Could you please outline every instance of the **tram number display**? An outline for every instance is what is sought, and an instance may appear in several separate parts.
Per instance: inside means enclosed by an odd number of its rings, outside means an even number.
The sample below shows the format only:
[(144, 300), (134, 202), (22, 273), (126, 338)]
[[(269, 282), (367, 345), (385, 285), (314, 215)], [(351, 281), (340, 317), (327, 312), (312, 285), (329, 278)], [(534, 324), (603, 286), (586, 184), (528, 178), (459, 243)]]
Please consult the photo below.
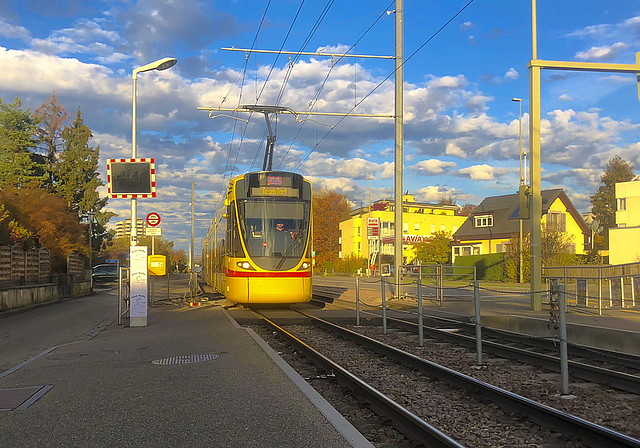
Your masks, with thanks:
[(267, 196), (290, 197), (299, 197), (299, 190), (297, 189), (285, 187), (253, 187), (251, 190), (251, 196)]
[(270, 186), (284, 186), (284, 180), (283, 176), (267, 176), (267, 185)]

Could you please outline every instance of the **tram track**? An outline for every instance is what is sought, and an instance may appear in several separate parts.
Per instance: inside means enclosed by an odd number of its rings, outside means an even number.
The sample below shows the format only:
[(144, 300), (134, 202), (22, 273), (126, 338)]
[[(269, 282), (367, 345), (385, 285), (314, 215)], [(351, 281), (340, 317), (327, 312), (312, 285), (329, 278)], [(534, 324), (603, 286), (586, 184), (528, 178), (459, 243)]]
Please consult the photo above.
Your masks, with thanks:
[[(591, 347), (585, 347), (568, 343), (568, 363), (571, 376), (581, 380), (593, 382), (627, 392), (640, 395), (640, 356), (609, 351)], [(486, 327), (482, 327), (482, 341), (483, 351), (500, 357), (525, 363), (540, 368), (555, 372), (560, 372), (560, 358), (556, 355), (558, 351), (557, 340), (530, 336)], [(475, 324), (457, 320), (428, 315), (423, 316), (431, 325), (423, 325), (423, 333), (425, 337), (476, 350)], [(418, 334), (418, 323), (397, 318), (387, 317), (388, 325)], [(325, 303), (331, 295), (329, 289), (314, 293), (313, 299), (315, 304)], [(331, 299), (336, 306), (353, 308), (353, 302)], [(361, 312), (368, 316), (382, 317), (375, 311), (375, 307), (364, 307), (369, 309)]]
[[(271, 331), (278, 333), (315, 363), (332, 372), (354, 392), (375, 401), (374, 408), (392, 420), (404, 432), (430, 446), (532, 446), (575, 447), (580, 446), (603, 447), (640, 447), (639, 441), (623, 434), (560, 411), (459, 373), (330, 323), (305, 314), (322, 331), (339, 335), (343, 342), (331, 341), (321, 351), (317, 346), (319, 341), (327, 338), (297, 327), (293, 334), (273, 323), (269, 323)], [(472, 426), (476, 436), (465, 433), (457, 443), (457, 435), (450, 434), (444, 439), (420, 414), (425, 408), (417, 405), (418, 410), (398, 411), (397, 406), (417, 403), (425, 399), (433, 404), (433, 395), (426, 398), (413, 393), (440, 383), (448, 385), (448, 393), (456, 395), (459, 389), (465, 391), (463, 398), (442, 398), (446, 401), (461, 400), (465, 403), (460, 405), (469, 415), (457, 409), (453, 416), (455, 422), (468, 421), (467, 426)], [(347, 355), (342, 361), (330, 359), (319, 352), (340, 353), (345, 349), (331, 349), (345, 343), (355, 347), (366, 347), (370, 361), (361, 361), (368, 367), (356, 374), (337, 363), (347, 364), (356, 357)], [(382, 383), (388, 382), (394, 385), (390, 390), (379, 390), (372, 386), (365, 386), (354, 381), (364, 381), (357, 376), (369, 376), (373, 365), (378, 365), (374, 370), (384, 372)], [(496, 418), (500, 423), (490, 422), (485, 429), (476, 420), (477, 415)], [(505, 437), (503, 441), (476, 444), (467, 442), (484, 433), (488, 440), (500, 440)], [(527, 440), (533, 445), (520, 445), (512, 440), (508, 442), (510, 431), (520, 435), (519, 440)], [(418, 423), (404, 421), (405, 413), (418, 418)], [(403, 385), (396, 382), (401, 379), (415, 378)], [(458, 424), (453, 422), (446, 428), (452, 432)], [(551, 435), (551, 431), (566, 437), (568, 441)], [(497, 429), (505, 433), (496, 435), (491, 432)], [(547, 439), (547, 444), (533, 442)], [(475, 400), (470, 409), (469, 402)], [(379, 398), (388, 394), (392, 397)], [(377, 375), (373, 372), (374, 382)]]

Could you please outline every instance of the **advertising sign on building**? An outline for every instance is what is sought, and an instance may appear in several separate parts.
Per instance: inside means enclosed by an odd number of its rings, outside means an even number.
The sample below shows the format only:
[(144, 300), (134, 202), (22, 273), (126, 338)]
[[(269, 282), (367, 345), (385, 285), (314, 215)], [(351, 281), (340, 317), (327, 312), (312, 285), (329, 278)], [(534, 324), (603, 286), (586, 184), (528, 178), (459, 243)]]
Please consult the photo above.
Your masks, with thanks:
[(130, 326), (147, 326), (147, 284), (148, 280), (147, 273), (147, 246), (130, 246)]

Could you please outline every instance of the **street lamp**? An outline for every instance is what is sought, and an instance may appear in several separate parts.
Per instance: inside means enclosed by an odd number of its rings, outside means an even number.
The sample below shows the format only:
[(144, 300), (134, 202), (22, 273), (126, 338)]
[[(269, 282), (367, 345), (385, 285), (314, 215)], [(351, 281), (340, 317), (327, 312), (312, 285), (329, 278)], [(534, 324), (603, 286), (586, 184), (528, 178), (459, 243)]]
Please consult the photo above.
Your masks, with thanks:
[[(522, 99), (518, 98), (512, 98), (512, 101), (518, 102), (519, 106), (519, 156), (520, 160), (519, 175), (519, 184), (524, 185), (523, 171), (523, 167), (522, 160), (523, 162), (522, 143), (522, 131), (521, 120), (522, 116), (521, 107)], [(520, 232), (519, 245), (520, 262), (519, 265), (519, 282), (523, 284), (523, 224), (522, 219), (519, 219)]]
[[(133, 100), (132, 127), (132, 159), (137, 158), (137, 131), (136, 127), (137, 117), (137, 77), (138, 73), (155, 70), (159, 71), (169, 69), (177, 63), (177, 59), (173, 58), (164, 58), (159, 60), (135, 69), (133, 70), (132, 79), (132, 96)], [(131, 200), (131, 246), (137, 246), (137, 199), (133, 198)]]

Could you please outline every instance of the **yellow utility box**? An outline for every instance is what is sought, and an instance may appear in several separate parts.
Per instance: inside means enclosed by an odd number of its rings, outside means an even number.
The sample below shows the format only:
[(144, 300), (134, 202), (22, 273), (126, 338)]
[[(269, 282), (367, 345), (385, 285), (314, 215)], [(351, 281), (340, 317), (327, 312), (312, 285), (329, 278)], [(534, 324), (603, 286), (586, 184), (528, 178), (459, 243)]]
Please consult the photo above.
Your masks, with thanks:
[(166, 256), (162, 255), (148, 255), (148, 270), (150, 275), (161, 276), (166, 275)]

